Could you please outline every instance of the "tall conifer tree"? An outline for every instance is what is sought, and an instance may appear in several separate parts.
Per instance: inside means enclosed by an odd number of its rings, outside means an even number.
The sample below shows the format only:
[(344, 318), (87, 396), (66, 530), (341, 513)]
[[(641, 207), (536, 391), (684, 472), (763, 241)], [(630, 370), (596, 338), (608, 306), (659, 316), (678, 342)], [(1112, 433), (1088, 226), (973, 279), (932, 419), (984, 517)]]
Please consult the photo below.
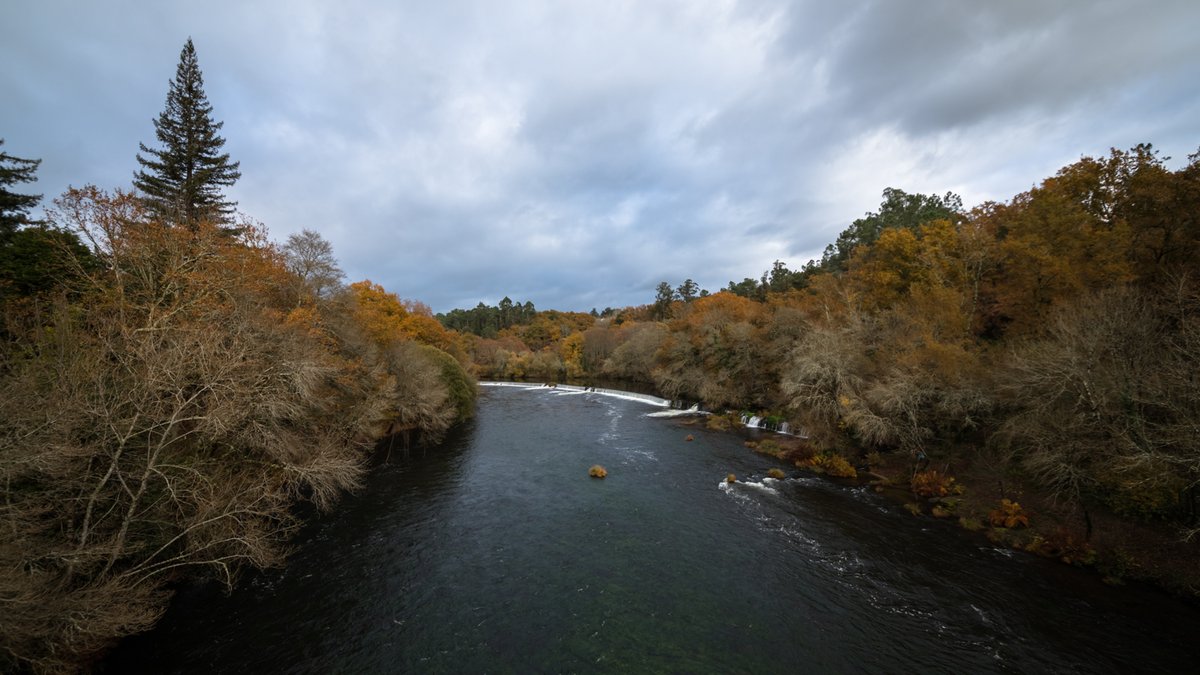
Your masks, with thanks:
[[(19, 183), (24, 183), (36, 181), (35, 173), (41, 161), (14, 157), (0, 150), (0, 241), (6, 240), (20, 225), (33, 223), (28, 216), (28, 210), (37, 205), (42, 195), (27, 195), (11, 192), (7, 187)], [(0, 147), (5, 142), (0, 139)]]
[(203, 82), (192, 41), (189, 37), (182, 51), (175, 79), (170, 82), (165, 108), (154, 123), (161, 149), (148, 148), (145, 144), (139, 144), (140, 150), (148, 156), (138, 154), (137, 159), (143, 168), (135, 173), (134, 185), (138, 188), (151, 212), (169, 222), (191, 225), (205, 219), (220, 222), (230, 222), (235, 203), (226, 200), (220, 188), (234, 184), (240, 175), (238, 162), (230, 162), (228, 153), (220, 153), (225, 141), (218, 133), (223, 124), (212, 119), (212, 108), (203, 89)]

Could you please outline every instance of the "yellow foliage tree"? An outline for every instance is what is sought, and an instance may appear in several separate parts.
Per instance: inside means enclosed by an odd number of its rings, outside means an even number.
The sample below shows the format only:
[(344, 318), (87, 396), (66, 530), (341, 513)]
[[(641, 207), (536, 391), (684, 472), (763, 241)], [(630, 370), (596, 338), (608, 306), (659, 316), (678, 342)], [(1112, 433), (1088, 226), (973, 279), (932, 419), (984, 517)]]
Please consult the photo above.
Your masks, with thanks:
[(408, 318), (409, 314), (397, 296), (369, 280), (364, 280), (350, 284), (350, 291), (354, 301), (354, 316), (357, 323), (372, 341), (381, 346), (388, 346), (406, 337), (402, 327), (404, 320)]
[(583, 351), (585, 334), (581, 332), (576, 332), (565, 338), (561, 343), (559, 353), (568, 378), (578, 378), (584, 375), (583, 361)]

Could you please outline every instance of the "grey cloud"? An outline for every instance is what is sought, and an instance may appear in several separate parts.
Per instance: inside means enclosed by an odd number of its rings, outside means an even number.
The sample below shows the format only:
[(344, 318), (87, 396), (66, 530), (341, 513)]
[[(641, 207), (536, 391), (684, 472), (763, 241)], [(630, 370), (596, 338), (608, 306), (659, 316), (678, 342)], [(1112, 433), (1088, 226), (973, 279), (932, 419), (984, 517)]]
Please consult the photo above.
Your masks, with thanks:
[(1191, 2), (930, 2), (867, 0), (847, 3), (770, 0), (574, 4), (530, 2), (348, 3), (219, 1), (197, 4), (45, 0), (0, 7), (0, 58), (13, 66), (0, 72), (0, 132), (10, 153), (44, 158), (37, 189), (52, 198), (70, 184), (129, 185), (138, 141), (150, 142), (179, 49), (189, 35), (195, 40), (210, 99), (244, 177), (230, 194), (279, 239), (307, 227), (325, 234), (352, 279), (368, 278), (441, 311), (508, 296), (566, 310), (650, 302), (656, 282), (692, 278), (710, 291), (768, 268), (776, 258), (798, 268), (852, 220), (875, 207), (886, 186), (1005, 199), (1075, 158), (1146, 140), (1181, 158), (1195, 148), (1200, 52), (1189, 28), (1200, 24), (1200, 7)]

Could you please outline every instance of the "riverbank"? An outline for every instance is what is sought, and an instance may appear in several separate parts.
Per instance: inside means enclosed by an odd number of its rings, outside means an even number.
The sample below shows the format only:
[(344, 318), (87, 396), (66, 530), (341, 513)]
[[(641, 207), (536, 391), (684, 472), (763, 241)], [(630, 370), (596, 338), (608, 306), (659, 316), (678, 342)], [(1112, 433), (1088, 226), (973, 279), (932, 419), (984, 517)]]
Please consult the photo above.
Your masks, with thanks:
[[(869, 487), (915, 517), (946, 521), (978, 535), (995, 546), (1053, 560), (1099, 575), (1106, 584), (1146, 583), (1162, 589), (1190, 603), (1200, 605), (1200, 559), (1195, 542), (1184, 542), (1175, 530), (1154, 524), (1132, 523), (1110, 512), (1093, 510), (1086, 515), (1055, 504), (1051, 496), (1011, 478), (999, 479), (985, 468), (962, 460), (937, 462), (872, 451), (849, 457), (813, 446), (807, 439), (751, 429), (757, 437), (745, 441), (745, 447), (784, 463), (805, 474), (823, 475), (840, 482)], [(681, 422), (685, 425), (723, 433), (743, 428), (731, 413)]]
[[(1037, 556), (1093, 572), (1111, 586), (1132, 582), (1151, 584), (1192, 603), (1200, 603), (1200, 549), (1195, 542), (1183, 541), (1177, 530), (1160, 523), (1133, 522), (1103, 509), (1073, 510), (1055, 502), (1051, 494), (981, 461), (971, 463), (968, 453), (950, 460), (918, 459), (893, 453), (865, 452), (843, 454), (817, 447), (802, 435), (776, 433), (747, 424), (739, 412), (700, 414), (682, 424), (719, 432), (745, 429), (762, 437), (746, 441), (746, 446), (802, 471), (872, 488), (912, 515), (952, 523), (987, 540), (992, 545)], [(664, 407), (672, 404), (664, 398), (584, 385), (552, 385), (567, 392), (593, 391), (631, 397)], [(481, 386), (541, 387), (536, 383), (480, 382)], [(686, 418), (683, 410), (673, 414)]]

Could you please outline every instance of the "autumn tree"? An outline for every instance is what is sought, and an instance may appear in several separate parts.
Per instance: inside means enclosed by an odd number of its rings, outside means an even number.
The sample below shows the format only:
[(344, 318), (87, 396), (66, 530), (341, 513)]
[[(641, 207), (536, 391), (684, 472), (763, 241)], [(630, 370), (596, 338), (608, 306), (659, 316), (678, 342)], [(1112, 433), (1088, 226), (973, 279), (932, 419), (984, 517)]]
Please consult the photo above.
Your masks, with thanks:
[(1020, 465), (1064, 504), (1080, 510), (1090, 534), (1089, 510), (1102, 504), (1129, 517), (1147, 519), (1183, 517), (1194, 525), (1200, 476), (1200, 442), (1194, 432), (1200, 422), (1200, 388), (1194, 376), (1200, 366), (1200, 343), (1197, 317), (1198, 297), (1191, 285), (1183, 285), (1172, 296), (1156, 297), (1131, 287), (1108, 288), (1057, 310), (1046, 336), (1015, 351), (1005, 365), (1005, 394), (1013, 413), (1002, 431)]
[[(163, 610), (173, 581), (209, 576), (231, 585), (241, 569), (278, 564), (299, 521), (295, 501), (304, 499), (324, 510), (360, 480), (369, 449), (388, 432), (436, 435), (471, 412), (475, 385), (459, 363), (442, 350), (401, 337), (383, 343), (370, 337), (343, 294), (327, 303), (298, 305), (283, 290), (299, 282), (264, 233), (248, 222), (236, 240), (208, 220), (184, 229), (154, 218), (138, 196), (88, 187), (69, 191), (47, 212), (51, 226), (80, 235), (101, 260), (99, 266), (76, 260), (72, 293), (55, 293), (4, 306), (5, 338), (0, 344), (0, 527), (0, 671), (72, 672), (113, 640), (148, 628)], [(399, 311), (442, 329), (418, 303)]]
[(317, 232), (305, 228), (299, 233), (291, 234), (283, 248), (289, 269), (300, 278), (310, 293), (315, 297), (324, 297), (336, 289), (345, 277), (333, 253), (332, 245)]
[(622, 327), (623, 341), (613, 350), (603, 366), (603, 372), (609, 376), (643, 382), (653, 382), (653, 375), (656, 365), (656, 356), (668, 337), (669, 331), (665, 325), (657, 322), (634, 323), (626, 327)]
[(765, 357), (768, 342), (764, 333), (768, 314), (762, 305), (730, 293), (722, 292), (694, 300), (682, 313), (682, 317), (671, 322), (669, 339), (663, 345), (659, 365), (654, 372), (655, 381), (663, 393), (673, 398), (694, 398), (718, 405), (745, 407), (762, 405), (767, 394), (775, 389), (770, 372), (772, 365)]
[(961, 197), (949, 191), (943, 196), (934, 195), (910, 194), (898, 189), (888, 187), (883, 192), (883, 200), (878, 211), (869, 213), (855, 221), (839, 235), (836, 241), (825, 248), (820, 267), (826, 271), (844, 271), (856, 247), (876, 241), (884, 230), (892, 228), (905, 228), (914, 229), (924, 223), (938, 219), (957, 220), (963, 211)]
[(585, 373), (583, 355), (585, 338), (583, 332), (574, 332), (563, 339), (559, 346), (559, 357), (563, 365), (565, 377), (569, 379), (582, 377)]
[(1017, 195), (1006, 204), (993, 206), (989, 218), (997, 240), (998, 264), (986, 280), (984, 290), (990, 299), (993, 328), (1014, 337), (1042, 331), (1057, 306), (1094, 291), (1131, 281), (1135, 275), (1131, 264), (1129, 228), (1126, 220), (1113, 217), (1117, 197), (1105, 176), (1108, 172), (1103, 162), (1092, 158), (1085, 158), (1064, 168), (1032, 189)]
[(136, 172), (134, 183), (151, 215), (166, 222), (185, 224), (192, 228), (201, 220), (230, 223), (235, 204), (224, 197), (220, 188), (233, 185), (240, 176), (239, 163), (230, 161), (229, 153), (220, 152), (226, 140), (217, 134), (223, 125), (212, 118), (213, 109), (205, 93), (193, 43), (189, 37), (182, 50), (175, 77), (169, 84), (165, 109), (154, 122), (156, 137), (162, 147), (152, 148), (140, 143), (137, 161), (143, 168)]
[[(366, 343), (359, 348), (364, 357), (375, 364), (386, 377), (381, 389), (392, 402), (392, 430), (406, 431), (421, 429), (435, 435), (445, 430), (462, 415), (467, 417), (474, 404), (474, 385), (462, 384), (470, 380), (462, 365), (468, 358), (455, 337), (424, 309), (413, 313), (400, 298), (374, 282), (366, 280), (349, 285), (347, 317), (353, 328), (366, 338)], [(436, 352), (446, 353), (455, 365), (451, 368)], [(433, 349), (414, 349), (415, 344)]]
[(916, 227), (885, 228), (873, 243), (858, 245), (842, 274), (818, 273), (796, 302), (797, 308), (807, 308), (810, 324), (782, 372), (782, 386), (809, 429), (838, 443), (842, 431), (860, 445), (881, 449), (896, 449), (915, 454), (951, 444), (980, 428), (991, 407), (974, 332), (975, 290), (986, 253), (979, 250), (978, 231), (965, 221), (934, 220)]
[(0, 633), (0, 664), (43, 670), (66, 670), (117, 637), (146, 628), (162, 609), (167, 581), (203, 571), (230, 584), (244, 565), (265, 566), (279, 561), (285, 539), (298, 524), (291, 503), (303, 496), (326, 509), (340, 492), (355, 485), (362, 470), (361, 442), (373, 439), (384, 414), (362, 378), (345, 378), (347, 368), (308, 316), (279, 305), (273, 292), (287, 275), (261, 236), (249, 235), (237, 243), (203, 220), (187, 231), (151, 219), (134, 196), (85, 188), (68, 192), (47, 215), (54, 224), (80, 234), (100, 256), (104, 265), (80, 271), (80, 303), (59, 295), (25, 320), (8, 316), (12, 337), (0, 350), (0, 481), (6, 486), (3, 516), (6, 535), (0, 547), (0, 597), (6, 598)]
[(1189, 156), (1187, 165), (1173, 173), (1165, 165), (1163, 157), (1149, 144), (1141, 144), (1128, 151), (1113, 150), (1105, 161), (1105, 176), (1102, 182), (1119, 187), (1119, 198), (1114, 200), (1112, 216), (1128, 223), (1131, 261), (1141, 283), (1170, 288), (1178, 277), (1193, 269), (1200, 257), (1200, 152)]
[(582, 343), (580, 353), (580, 364), (585, 373), (599, 373), (603, 367), (604, 363), (621, 342), (621, 329), (606, 323), (596, 325), (582, 332)]

